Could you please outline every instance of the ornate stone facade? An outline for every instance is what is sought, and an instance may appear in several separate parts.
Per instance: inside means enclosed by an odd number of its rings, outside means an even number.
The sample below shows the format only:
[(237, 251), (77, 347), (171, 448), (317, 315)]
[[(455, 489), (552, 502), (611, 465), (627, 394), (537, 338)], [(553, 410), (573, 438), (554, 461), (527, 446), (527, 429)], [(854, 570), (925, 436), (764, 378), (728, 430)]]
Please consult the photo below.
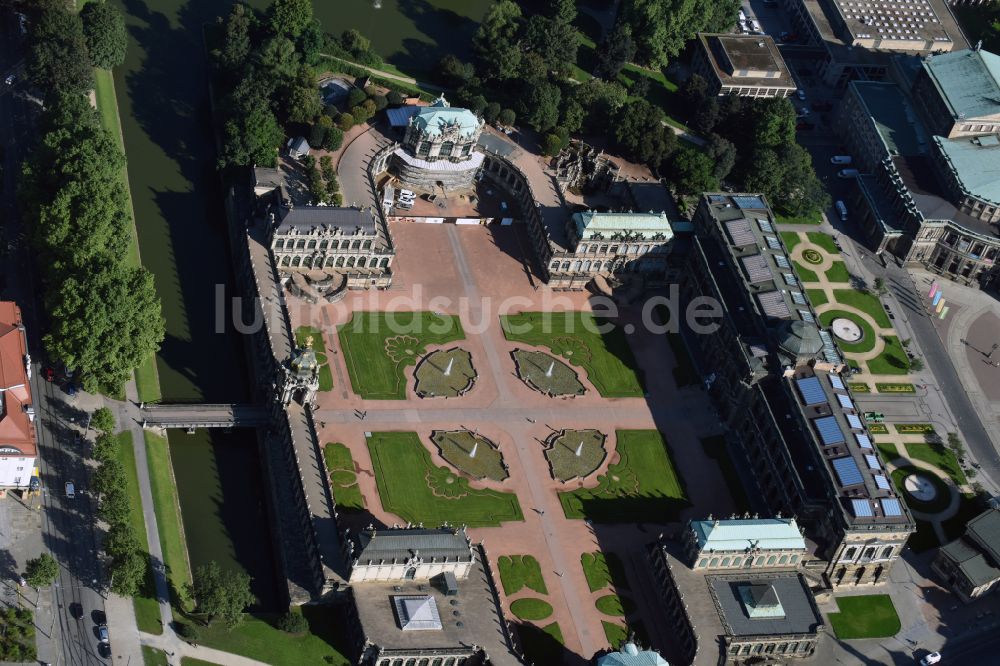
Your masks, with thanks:
[(349, 582), (419, 580), (425, 581), (449, 573), (459, 580), (467, 578), (475, 559), (473, 548), (464, 528), (458, 529), (444, 527), (436, 529), (391, 529), (377, 530), (369, 528), (352, 535), (345, 540), (346, 556), (351, 570)]
[(424, 192), (449, 191), (471, 187), (485, 157), (476, 147), (485, 122), (469, 110), (451, 107), (442, 94), (432, 105), (423, 108), (410, 118), (402, 143), (393, 153), (392, 165), (402, 187)]

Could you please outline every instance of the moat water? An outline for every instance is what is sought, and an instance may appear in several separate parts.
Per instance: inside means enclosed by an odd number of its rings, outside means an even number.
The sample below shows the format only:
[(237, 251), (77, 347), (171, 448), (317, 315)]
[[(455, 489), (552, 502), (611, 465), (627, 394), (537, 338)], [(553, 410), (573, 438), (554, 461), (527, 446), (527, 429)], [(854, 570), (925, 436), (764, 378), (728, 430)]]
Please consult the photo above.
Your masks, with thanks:
[[(114, 73), (143, 264), (154, 273), (166, 320), (166, 338), (156, 360), (164, 402), (236, 402), (248, 399), (248, 380), (242, 338), (232, 330), (216, 331), (216, 285), (233, 292), (221, 190), (217, 177), (207, 89), (207, 70), (201, 27), (228, 13), (232, 3), (226, 0), (113, 0), (125, 11), (130, 40), (126, 62)], [(277, 583), (264, 506), (261, 468), (252, 432), (198, 431), (194, 436), (171, 430), (168, 438), (192, 567), (215, 560), (223, 566), (244, 569), (253, 579), (253, 587), (263, 609), (277, 604)], [(313, 9), (327, 31), (337, 34), (353, 26), (371, 39), (373, 48), (390, 63), (413, 76), (426, 75), (445, 49), (467, 57), (476, 25), (491, 3), (487, 0), (315, 0)], [(265, 0), (250, 2), (259, 9), (271, 4)]]

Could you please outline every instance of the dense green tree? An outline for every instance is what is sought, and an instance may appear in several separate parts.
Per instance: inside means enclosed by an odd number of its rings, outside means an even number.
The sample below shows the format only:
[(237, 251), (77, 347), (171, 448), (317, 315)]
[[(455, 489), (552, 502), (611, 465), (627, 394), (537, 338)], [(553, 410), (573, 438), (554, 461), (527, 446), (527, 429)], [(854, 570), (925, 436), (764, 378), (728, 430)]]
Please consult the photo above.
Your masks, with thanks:
[(619, 22), (610, 33), (606, 35), (597, 48), (596, 55), (597, 60), (594, 75), (607, 80), (614, 80), (625, 65), (635, 57), (636, 47), (631, 34), (631, 27), (623, 22)]
[(124, 487), (126, 483), (126, 478), (124, 468), (121, 462), (116, 458), (109, 458), (98, 466), (92, 477), (92, 486), (95, 492), (99, 495), (111, 493)]
[(145, 581), (149, 564), (147, 556), (140, 551), (136, 551), (115, 557), (112, 561), (110, 568), (111, 578), (111, 590), (120, 596), (132, 597), (138, 594)]
[(737, 152), (734, 144), (718, 134), (713, 133), (708, 138), (708, 143), (706, 147), (706, 151), (708, 155), (712, 160), (714, 164), (713, 171), (714, 176), (720, 181), (726, 178), (732, 170), (735, 165), (737, 157)]
[(522, 14), (519, 6), (510, 0), (501, 0), (491, 6), (474, 36), (473, 43), (485, 76), (494, 79), (503, 80), (518, 77), (522, 50), (516, 42)]
[(676, 145), (676, 138), (673, 132), (663, 124), (664, 117), (662, 111), (643, 100), (637, 100), (628, 104), (622, 109), (614, 130), (614, 140), (630, 159), (645, 163), (655, 169), (666, 156), (670, 154)]
[(80, 12), (87, 48), (93, 65), (105, 69), (110, 69), (121, 64), (124, 60), (127, 46), (127, 36), (123, 14), (115, 6), (105, 0), (99, 2), (93, 1), (86, 4)]
[(321, 115), (323, 105), (315, 75), (309, 66), (303, 66), (297, 78), (290, 86), (284, 97), (284, 108), (285, 116), (290, 122), (304, 124), (312, 123)]
[(30, 585), (35, 588), (46, 587), (52, 584), (58, 576), (59, 572), (59, 566), (57, 561), (48, 553), (42, 553), (39, 557), (28, 560), (26, 566), (25, 578)]
[(403, 105), (405, 100), (403, 95), (397, 91), (391, 89), (386, 95), (389, 105), (393, 107), (397, 107)]
[(114, 415), (109, 407), (101, 407), (94, 412), (91, 417), (90, 424), (94, 429), (102, 433), (111, 434), (115, 430), (116, 424)]
[(268, 92), (285, 85), (297, 76), (300, 66), (300, 60), (294, 42), (282, 36), (267, 39), (255, 53), (258, 75), (253, 81), (254, 85), (266, 84)]
[(112, 489), (102, 496), (98, 512), (99, 517), (108, 524), (119, 524), (129, 521), (130, 507), (129, 499), (125, 491), (122, 487)]
[(545, 81), (541, 81), (529, 86), (519, 100), (521, 104), (520, 115), (529, 126), (540, 132), (545, 132), (555, 126), (559, 118), (559, 108), (561, 93), (559, 87), (554, 84)]
[(104, 541), (104, 548), (106, 553), (113, 558), (142, 550), (133, 530), (128, 522), (123, 521), (118, 523), (112, 524)]
[(705, 153), (689, 145), (681, 145), (671, 156), (669, 161), (672, 181), (680, 192), (692, 194), (718, 190), (720, 184), (714, 173), (714, 165), (712, 159)]
[(292, 612), (290, 611), (279, 618), (277, 625), (279, 629), (288, 633), (298, 634), (305, 633), (309, 628), (309, 621), (303, 616), (301, 612)]
[(474, 68), (470, 63), (466, 63), (462, 61), (453, 54), (446, 54), (438, 63), (435, 69), (435, 77), (438, 82), (445, 86), (453, 88), (459, 88), (474, 78), (475, 74)]
[(341, 36), (341, 44), (344, 49), (354, 55), (362, 54), (370, 51), (371, 45), (370, 40), (362, 35), (357, 29), (350, 29), (343, 32)]
[(100, 463), (117, 456), (119, 447), (117, 439), (111, 435), (106, 433), (101, 433), (96, 438), (92, 454), (94, 459)]
[(775, 148), (795, 142), (796, 111), (790, 101), (784, 98), (754, 99), (749, 109), (749, 117), (752, 127), (751, 141), (754, 146), (761, 147)]
[(318, 64), (321, 59), (320, 55), (326, 38), (319, 20), (314, 18), (308, 22), (300, 34), (296, 42), (298, 52), (303, 62), (312, 66)]
[(211, 624), (216, 618), (221, 618), (231, 626), (239, 624), (247, 607), (253, 603), (255, 599), (250, 589), (250, 577), (242, 571), (223, 570), (215, 561), (197, 567), (194, 572), (193, 583), (190, 587), (191, 596), (196, 600), (197, 611), (205, 615), (207, 624)]
[(583, 125), (584, 130), (593, 134), (606, 134), (617, 122), (618, 115), (627, 99), (627, 92), (619, 82), (609, 82), (594, 78), (572, 88), (572, 95), (575, 101), (587, 112)]
[(498, 121), (501, 110), (500, 104), (496, 102), (489, 102), (483, 112), (483, 117), (486, 122), (492, 124)]
[(509, 108), (504, 108), (500, 113), (498, 117), (498, 122), (502, 125), (508, 127), (513, 127), (517, 117), (515, 111)]
[(577, 133), (581, 128), (586, 117), (586, 111), (573, 97), (564, 97), (560, 114), (560, 126), (564, 127), (568, 133), (573, 134)]
[(144, 268), (112, 264), (92, 266), (89, 272), (69, 276), (53, 290), (49, 302), (49, 311), (53, 320), (51, 330), (44, 338), (46, 350), (54, 358), (61, 359), (66, 365), (79, 371), (84, 389), (91, 393), (106, 390), (117, 391), (131, 376), (132, 371), (157, 351), (164, 334), (164, 324), (160, 311), (160, 304), (154, 288), (152, 275)]
[(225, 22), (223, 42), (221, 48), (212, 53), (216, 62), (222, 69), (234, 73), (238, 72), (244, 67), (251, 48), (251, 32), (255, 22), (255, 17), (252, 11), (242, 2), (234, 4)]
[(580, 32), (570, 23), (565, 23), (539, 15), (534, 15), (528, 20), (525, 35), (525, 40), (529, 49), (541, 56), (547, 69), (557, 73), (561, 76), (565, 76), (576, 62), (577, 52), (580, 42)]
[(741, 0), (714, 0), (710, 3), (703, 0), (625, 0), (622, 5), (619, 20), (630, 26), (637, 45), (637, 54), (644, 64), (660, 67), (664, 66), (682, 51), (687, 41), (693, 38), (697, 32), (720, 32), (728, 30), (735, 22)]
[(275, 166), (277, 158), (277, 150), (285, 136), (266, 100), (257, 99), (247, 100), (248, 107), (226, 122), (223, 128), (223, 136), (220, 166)]
[(28, 60), (29, 75), (37, 87), (49, 94), (83, 94), (92, 89), (94, 83), (92, 65), (87, 49), (82, 20), (78, 14), (68, 11), (65, 6), (58, 3), (46, 4), (36, 20), (32, 32), (32, 39)]
[(338, 150), (342, 145), (344, 133), (339, 127), (328, 127), (324, 138), (323, 147), (325, 150), (332, 151)]
[(303, 32), (312, 20), (313, 16), (312, 4), (311, 0), (275, 0), (270, 9), (270, 27), (275, 35), (284, 36), (295, 39)]
[(577, 13), (576, 0), (549, 0), (546, 14), (553, 20), (560, 23), (570, 24), (575, 20)]
[(542, 143), (542, 153), (547, 156), (554, 156), (558, 154), (562, 148), (562, 141), (560, 137), (552, 132), (544, 136)]
[(356, 120), (352, 114), (347, 112), (338, 115), (337, 124), (338, 128), (345, 132), (355, 125)]

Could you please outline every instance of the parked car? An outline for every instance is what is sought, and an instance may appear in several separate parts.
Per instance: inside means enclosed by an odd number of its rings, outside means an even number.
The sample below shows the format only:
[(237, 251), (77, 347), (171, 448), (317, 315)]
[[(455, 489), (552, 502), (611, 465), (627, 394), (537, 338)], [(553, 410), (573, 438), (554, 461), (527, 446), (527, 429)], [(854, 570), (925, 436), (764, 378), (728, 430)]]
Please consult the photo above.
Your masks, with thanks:
[(804, 101), (806, 100), (806, 94), (804, 90), (800, 88), (796, 92), (796, 94), (799, 100)]
[(106, 624), (102, 624), (98, 626), (98, 635), (101, 643), (108, 644), (110, 643), (109, 631)]
[(848, 155), (836, 155), (831, 158), (830, 163), (836, 165), (847, 165), (852, 163), (852, 157)]
[(13, 74), (9, 74), (5, 79), (5, 84), (9, 86), (13, 86), (16, 81), (16, 76)]
[(836, 200), (835, 207), (842, 221), (846, 221), (848, 216), (848, 212), (847, 208), (845, 204), (842, 200)]
[(859, 177), (860, 173), (858, 169), (849, 168), (847, 169), (841, 169), (837, 174), (839, 178), (854, 178)]
[(929, 666), (940, 663), (942, 659), (941, 653), (937, 652), (932, 652), (922, 658), (920, 662), (921, 666)]
[(65, 484), (65, 493), (66, 497), (70, 499), (75, 498), (75, 484), (71, 481), (67, 481)]

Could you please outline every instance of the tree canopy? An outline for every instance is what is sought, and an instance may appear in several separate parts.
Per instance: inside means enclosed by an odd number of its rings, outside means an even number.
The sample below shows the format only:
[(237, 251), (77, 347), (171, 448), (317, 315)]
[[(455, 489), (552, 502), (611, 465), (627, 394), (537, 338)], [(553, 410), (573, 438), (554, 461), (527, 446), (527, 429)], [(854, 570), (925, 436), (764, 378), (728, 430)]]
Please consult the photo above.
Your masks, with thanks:
[(52, 96), (63, 93), (82, 94), (92, 89), (94, 81), (91, 61), (87, 49), (82, 19), (77, 13), (69, 11), (66, 6), (59, 3), (46, 3), (37, 18), (33, 30), (33, 38), (28, 59), (28, 71), (35, 85)]
[(59, 572), (59, 566), (56, 560), (48, 553), (43, 553), (38, 557), (27, 561), (26, 566), (25, 578), (30, 585), (37, 588), (42, 587), (46, 587), (54, 582), (58, 576)]
[(623, 0), (619, 20), (629, 26), (638, 47), (637, 54), (642, 62), (651, 66), (663, 67), (683, 50), (685, 44), (699, 32), (725, 32), (736, 22), (740, 0), (714, 0), (710, 2), (703, 0)]
[(125, 58), (127, 43), (127, 36), (123, 14), (108, 1), (88, 2), (80, 12), (87, 48), (94, 66), (105, 69), (110, 69), (121, 64)]
[(250, 578), (245, 572), (239, 571), (223, 570), (217, 562), (212, 561), (195, 569), (193, 576), (193, 583), (189, 588), (196, 602), (198, 612), (206, 615), (207, 623), (211, 624), (216, 618), (221, 618), (231, 626), (239, 624), (247, 607), (254, 603), (255, 598), (250, 589)]

